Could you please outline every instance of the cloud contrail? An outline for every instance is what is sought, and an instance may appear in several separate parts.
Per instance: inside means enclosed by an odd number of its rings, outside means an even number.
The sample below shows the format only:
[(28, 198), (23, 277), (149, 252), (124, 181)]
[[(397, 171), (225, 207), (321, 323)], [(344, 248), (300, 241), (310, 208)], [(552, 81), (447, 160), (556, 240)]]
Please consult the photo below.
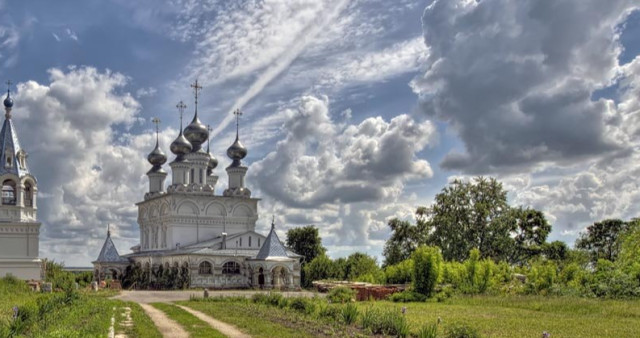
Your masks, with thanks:
[(211, 131), (211, 138), (217, 135), (223, 130), (235, 119), (231, 113), (237, 108), (241, 108), (263, 90), (265, 86), (275, 78), (291, 64), (305, 48), (309, 42), (339, 15), (349, 2), (348, 0), (342, 0), (325, 16), (309, 24), (291, 46), (276, 59), (275, 63), (266, 69), (240, 97), (236, 99), (233, 105), (219, 125)]

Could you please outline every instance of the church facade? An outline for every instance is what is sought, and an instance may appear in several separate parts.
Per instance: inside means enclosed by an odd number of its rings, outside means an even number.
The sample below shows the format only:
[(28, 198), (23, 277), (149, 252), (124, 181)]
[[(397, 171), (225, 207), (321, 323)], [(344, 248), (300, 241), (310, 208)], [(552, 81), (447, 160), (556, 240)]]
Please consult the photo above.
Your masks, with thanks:
[(27, 153), (20, 145), (17, 133), (11, 118), (12, 114), (13, 102), (9, 89), (3, 102), (5, 113), (5, 119), (0, 134), (0, 182), (2, 182), (2, 193), (0, 207), (0, 278), (9, 275), (26, 280), (41, 280), (41, 261), (39, 257), (39, 236), (41, 223), (37, 219), (37, 206), (36, 202), (37, 188), (37, 180), (30, 172), (27, 163)]
[[(244, 185), (247, 168), (241, 163), (248, 151), (239, 140), (238, 118), (241, 113), (236, 110), (236, 139), (226, 152), (232, 163), (226, 169), (229, 178), (227, 186), (220, 195), (215, 193), (219, 177), (214, 174), (218, 161), (209, 149), (209, 128), (200, 122), (197, 109), (198, 85), (196, 80), (194, 87), (196, 93), (195, 110), (193, 120), (186, 128), (182, 129), (182, 115), (186, 106), (181, 101), (177, 106), (181, 117), (179, 136), (171, 143), (170, 150), (176, 156), (171, 163), (171, 181), (165, 191), (165, 181), (168, 174), (162, 167), (168, 159), (161, 149), (157, 136), (155, 148), (147, 157), (152, 167), (147, 173), (149, 180), (149, 189), (143, 200), (137, 203), (140, 234), (140, 243), (132, 248), (132, 253), (121, 256), (116, 251), (109, 234), (98, 259), (93, 262), (96, 281), (106, 278), (119, 278), (125, 271), (127, 264), (136, 265), (146, 271), (157, 269), (187, 271), (190, 287), (227, 288), (260, 288), (297, 289), (300, 285), (300, 256), (286, 249), (276, 235), (274, 222), (267, 236), (254, 231), (258, 217), (258, 199), (251, 196), (251, 191)], [(207, 147), (206, 152), (202, 146), (206, 141)]]

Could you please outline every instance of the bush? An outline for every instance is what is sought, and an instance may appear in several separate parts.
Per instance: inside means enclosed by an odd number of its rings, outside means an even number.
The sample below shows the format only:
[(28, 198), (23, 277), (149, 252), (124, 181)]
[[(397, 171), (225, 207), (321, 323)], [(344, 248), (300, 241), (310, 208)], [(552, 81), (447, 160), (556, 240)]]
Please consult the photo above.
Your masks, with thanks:
[(402, 337), (408, 336), (409, 332), (409, 327), (405, 317), (398, 311), (396, 309), (382, 310), (371, 308), (366, 308), (362, 315), (362, 325), (363, 329), (368, 331), (372, 334), (377, 335), (386, 335)]
[(321, 304), (320, 306), (317, 314), (318, 318), (326, 318), (331, 319), (337, 321), (342, 319), (342, 307), (341, 307), (337, 305)]
[(311, 300), (306, 298), (301, 297), (297, 297), (289, 300), (288, 304), (290, 308), (299, 312), (307, 314), (313, 314), (315, 310), (316, 307), (315, 303)]
[(413, 260), (407, 259), (397, 264), (386, 267), (384, 271), (386, 278), (386, 282), (390, 284), (406, 284), (412, 282), (412, 276), (414, 267), (413, 264)]
[(268, 304), (268, 296), (262, 293), (256, 293), (251, 298), (254, 303), (267, 304)]
[(412, 302), (423, 302), (428, 298), (424, 295), (413, 291), (405, 290), (405, 291), (392, 294), (388, 299), (394, 302), (405, 302), (403, 303)]
[(359, 312), (357, 306), (354, 304), (350, 303), (341, 308), (341, 318), (343, 322), (347, 325), (349, 325), (355, 322), (358, 316)]
[(436, 284), (439, 280), (442, 262), (442, 255), (439, 248), (435, 247), (427, 247), (423, 246), (415, 250), (412, 256), (414, 263), (414, 272), (413, 276), (414, 290), (417, 292), (429, 297), (433, 294)]
[(281, 308), (283, 308), (287, 307), (288, 303), (288, 301), (282, 294), (278, 293), (271, 293), (266, 296), (265, 303), (266, 304), (274, 306)]
[(356, 291), (351, 289), (347, 287), (337, 287), (332, 289), (331, 289), (329, 293), (326, 298), (332, 303), (344, 303), (352, 301), (356, 298)]
[(418, 331), (416, 336), (419, 338), (437, 338), (438, 334), (438, 323), (430, 324), (425, 323)]
[(454, 324), (446, 327), (445, 332), (445, 338), (479, 338), (480, 336), (476, 329), (468, 325), (464, 324)]

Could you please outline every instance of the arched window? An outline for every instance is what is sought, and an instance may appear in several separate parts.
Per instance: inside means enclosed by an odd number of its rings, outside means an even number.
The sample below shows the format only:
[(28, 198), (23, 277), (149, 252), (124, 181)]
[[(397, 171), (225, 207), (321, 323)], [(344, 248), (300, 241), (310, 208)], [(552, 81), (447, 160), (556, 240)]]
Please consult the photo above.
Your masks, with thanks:
[(3, 182), (2, 191), (2, 204), (5, 205), (15, 205), (16, 203), (16, 183), (11, 180), (6, 180)]
[(200, 184), (203, 184), (203, 169), (199, 169), (199, 180)]
[(25, 185), (25, 196), (24, 203), (26, 204), (24, 205), (29, 207), (33, 205), (33, 188), (31, 184), (32, 183), (26, 182)]
[(212, 267), (211, 263), (205, 261), (199, 264), (199, 274), (202, 275), (211, 275), (212, 273)]
[(223, 265), (223, 269), (222, 273), (225, 274), (240, 274), (240, 265), (236, 262), (230, 261), (232, 262), (228, 262)]
[(195, 173), (194, 169), (192, 168), (190, 172), (190, 183), (194, 183), (194, 179)]

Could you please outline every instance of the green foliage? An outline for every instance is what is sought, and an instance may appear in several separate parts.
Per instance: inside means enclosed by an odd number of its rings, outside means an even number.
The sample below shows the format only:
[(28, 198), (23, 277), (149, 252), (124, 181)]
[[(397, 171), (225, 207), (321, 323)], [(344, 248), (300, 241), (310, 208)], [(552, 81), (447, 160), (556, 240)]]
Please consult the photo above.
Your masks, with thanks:
[(311, 282), (318, 279), (308, 276), (307, 270), (304, 267), (311, 262), (317, 257), (325, 255), (327, 249), (322, 246), (321, 238), (319, 235), (318, 229), (312, 225), (302, 227), (294, 228), (287, 231), (286, 245), (296, 253), (305, 256), (301, 266), (303, 266), (301, 283), (303, 287), (308, 287), (312, 285)]
[(70, 272), (63, 270), (65, 264), (61, 263), (57, 263), (53, 260), (44, 260), (45, 268), (45, 278), (46, 282), (52, 283), (53, 289), (68, 290), (74, 288), (74, 283), (76, 282), (76, 278), (74, 274)]
[(340, 317), (343, 323), (347, 325), (350, 325), (356, 321), (358, 317), (359, 313), (357, 306), (354, 304), (350, 303), (344, 306), (343, 306), (340, 313)]
[(403, 302), (405, 303), (410, 302), (422, 302), (426, 300), (427, 298), (426, 296), (420, 293), (408, 290), (403, 291), (395, 293), (389, 296), (388, 300), (395, 302)]
[(437, 338), (438, 336), (438, 324), (437, 322), (433, 324), (431, 324), (425, 323), (419, 330), (416, 335), (417, 338)]
[(594, 295), (598, 297), (611, 298), (621, 298), (636, 297), (640, 296), (640, 284), (634, 276), (619, 269), (617, 269), (613, 263), (607, 260), (599, 259), (596, 266), (596, 270), (591, 281), (590, 288)]
[(446, 326), (445, 331), (445, 338), (478, 338), (481, 336), (476, 329), (468, 325), (464, 324), (454, 323), (454, 324)]
[(414, 265), (413, 260), (409, 258), (394, 265), (390, 265), (385, 267), (384, 271), (387, 283), (392, 284), (404, 284), (411, 283), (413, 274)]
[(364, 310), (361, 319), (361, 323), (363, 328), (372, 334), (377, 335), (385, 335), (403, 337), (409, 336), (409, 326), (406, 319), (402, 313), (396, 309), (379, 309), (370, 307)]
[(435, 247), (425, 247), (427, 246), (416, 249), (413, 254), (412, 258), (414, 262), (413, 287), (415, 291), (429, 297), (433, 294), (436, 284), (439, 280), (442, 262), (442, 256), (439, 248)]
[(417, 225), (413, 225), (407, 221), (402, 221), (397, 219), (393, 219), (389, 221), (388, 225), (391, 229), (391, 237), (386, 241), (383, 252), (385, 258), (383, 266), (386, 267), (391, 265), (395, 265), (409, 258), (413, 252), (419, 245), (425, 241), (426, 232), (425, 223), (420, 221)]
[(305, 274), (306, 281), (310, 283), (317, 280), (336, 279), (340, 278), (344, 274), (340, 271), (338, 271), (338, 267), (331, 259), (324, 255), (321, 255), (316, 257), (311, 261), (304, 266), (303, 270)]
[(557, 266), (553, 261), (543, 260), (545, 261), (534, 262), (529, 270), (527, 274), (527, 284), (530, 292), (536, 294), (547, 294), (555, 284), (557, 279)]
[(599, 259), (605, 259), (611, 261), (615, 261), (620, 251), (621, 245), (620, 235), (624, 233), (630, 224), (619, 219), (608, 219), (600, 222), (596, 222), (588, 227), (587, 226), (586, 232), (581, 234), (575, 244), (576, 248), (584, 250), (590, 253), (593, 262)]
[(350, 288), (346, 287), (337, 287), (330, 290), (326, 298), (332, 303), (346, 303), (350, 302), (356, 298), (356, 291)]
[(546, 259), (558, 261), (563, 261), (567, 259), (569, 254), (569, 249), (565, 243), (561, 241), (554, 241), (550, 243), (543, 243), (542, 248), (542, 253)]
[(288, 300), (288, 306), (292, 309), (306, 314), (310, 314), (314, 313), (316, 308), (316, 304), (311, 300), (307, 298), (301, 297), (296, 297)]
[(378, 281), (380, 278), (384, 279), (384, 275), (377, 263), (375, 258), (363, 253), (357, 252), (347, 257), (345, 267), (345, 275), (348, 280), (355, 281), (362, 281), (363, 277), (368, 277), (369, 281), (374, 278), (374, 282), (384, 282), (384, 280)]

